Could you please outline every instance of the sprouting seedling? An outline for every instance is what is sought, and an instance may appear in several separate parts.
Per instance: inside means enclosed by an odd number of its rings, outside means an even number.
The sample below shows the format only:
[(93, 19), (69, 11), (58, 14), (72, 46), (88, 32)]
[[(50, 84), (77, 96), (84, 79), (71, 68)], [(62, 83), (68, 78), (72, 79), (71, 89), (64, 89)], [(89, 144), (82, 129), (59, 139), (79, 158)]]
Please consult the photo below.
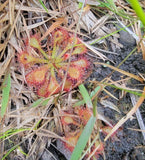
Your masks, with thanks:
[[(48, 48), (50, 48), (49, 52), (48, 50), (44, 51), (42, 47), (38, 36), (34, 35), (30, 37), (30, 40), (26, 40), (26, 49), (21, 52), (18, 57), (19, 61), (24, 66), (26, 73), (27, 71), (26, 78), (27, 83), (29, 86), (33, 86), (37, 92), (37, 95), (41, 97), (47, 97), (53, 94), (59, 93), (61, 91), (63, 79), (67, 71), (67, 75), (63, 91), (69, 91), (73, 88), (77, 86), (85, 80), (90, 74), (92, 69), (92, 65), (89, 60), (88, 56), (86, 55), (87, 51), (87, 49), (84, 44), (81, 43), (80, 39), (67, 31), (61, 28), (59, 28), (57, 29), (51, 33), (51, 35), (49, 39), (49, 44)], [(37, 57), (30, 53), (29, 54), (30, 48), (28, 52), (27, 46), (28, 46), (35, 49), (38, 55)], [(69, 61), (69, 58), (71, 58), (69, 69), (67, 70), (68, 65)]]

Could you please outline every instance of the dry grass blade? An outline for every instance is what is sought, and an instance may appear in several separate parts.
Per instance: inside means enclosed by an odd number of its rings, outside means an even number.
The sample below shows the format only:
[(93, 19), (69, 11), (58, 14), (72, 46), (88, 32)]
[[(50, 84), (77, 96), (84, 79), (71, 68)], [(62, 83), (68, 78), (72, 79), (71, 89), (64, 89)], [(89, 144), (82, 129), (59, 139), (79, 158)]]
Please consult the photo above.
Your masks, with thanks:
[(108, 107), (120, 113), (121, 113), (118, 107), (111, 102), (106, 100), (101, 99), (100, 102), (104, 107)]
[(145, 98), (144, 99), (145, 93), (145, 88), (144, 86), (143, 93), (142, 95), (144, 96), (141, 96), (133, 108), (128, 112), (126, 116), (121, 119), (113, 128), (110, 133), (106, 136), (104, 140), (107, 141), (108, 138), (120, 127), (134, 114), (143, 102)]
[(141, 82), (143, 82), (143, 79), (140, 77), (135, 75), (122, 70), (108, 64), (103, 63), (95, 62), (95, 64), (98, 64), (106, 66), (110, 68), (123, 74), (130, 77), (135, 79)]
[(54, 30), (59, 27), (62, 23), (66, 23), (67, 22), (66, 18), (59, 18), (56, 20), (57, 21), (53, 23), (48, 29), (45, 33), (41, 38), (40, 41), (41, 41), (47, 37), (45, 36), (47, 36)]
[(5, 8), (9, 1), (8, 0), (3, 3), (0, 3), (0, 11), (1, 11)]
[[(24, 6), (20, 9), (23, 11), (34, 12), (38, 11), (36, 12), (47, 13), (45, 9), (43, 9), (35, 7), (30, 7)], [(57, 13), (58, 12), (54, 11), (48, 10), (48, 13), (53, 15)], [(15, 5), (15, 9), (18, 10), (19, 10), (20, 6), (21, 5)], [(58, 13), (59, 15), (59, 12)]]
[(82, 41), (83, 44), (94, 53), (98, 56), (102, 58), (100, 59), (104, 59), (102, 60), (106, 61), (104, 60), (109, 59), (100, 52), (94, 49), (94, 47), (90, 45), (85, 42)]
[[(145, 61), (145, 39), (143, 38), (145, 35), (145, 33), (143, 36), (142, 33), (140, 26), (141, 25), (140, 20), (136, 25), (136, 32), (138, 36), (139, 34), (140, 41), (138, 45), (139, 45), (138, 48), (140, 47), (142, 52), (143, 58)], [(140, 49), (139, 48), (139, 50), (140, 50)]]
[[(93, 129), (92, 133), (87, 134), (87, 138), (85, 137), (87, 132), (83, 133), (84, 136), (79, 146), (83, 145), (82, 152), (85, 147), (82, 158), (87, 159), (98, 159), (98, 152), (101, 146), (104, 151), (104, 142), (101, 142), (99, 135), (103, 134), (103, 137), (107, 135), (112, 128), (111, 133), (107, 136), (105, 140), (124, 123), (130, 116), (134, 114), (145, 98), (145, 90), (133, 89), (128, 88), (128, 83), (131, 78), (138, 80), (137, 85), (145, 81), (143, 73), (137, 76), (136, 72), (132, 74), (104, 63), (99, 63), (95, 66), (93, 61), (109, 61), (114, 64), (123, 57), (120, 53), (121, 47), (125, 47), (121, 43), (121, 31), (125, 28), (138, 42), (138, 51), (143, 51), (143, 57), (145, 53), (144, 40), (140, 26), (140, 23), (129, 18), (135, 16), (134, 11), (122, 0), (113, 2), (113, 0), (101, 1), (90, 0), (86, 1), (82, 0), (62, 0), (58, 1), (52, 0), (46, 1), (38, 0), (40, 1), (33, 0), (29, 1), (21, 0), (1, 0), (0, 6), (0, 85), (5, 84), (0, 89), (0, 106), (2, 123), (0, 125), (0, 159), (56, 159), (55, 154), (50, 157), (51, 149), (55, 149), (57, 155), (57, 139), (61, 144), (61, 150), (65, 158), (69, 160), (78, 139), (75, 139), (74, 145), (70, 140), (75, 137), (79, 138), (88, 121), (89, 123), (87, 130)], [(107, 118), (109, 113), (107, 108), (107, 117), (104, 105), (118, 112), (114, 113), (120, 116), (120, 112), (115, 104), (120, 101), (120, 90), (125, 97), (126, 92), (138, 95), (140, 99), (123, 119), (113, 128), (116, 119)], [(82, 96), (76, 87), (84, 82), (86, 73), (88, 78), (87, 87), (87, 93), (82, 90)], [(10, 73), (9, 84), (3, 83), (8, 72)], [(97, 121), (88, 119), (96, 112)], [(103, 127), (109, 128), (108, 133), (103, 133)], [(105, 78), (110, 72), (110, 70), (114, 70), (112, 76)], [(117, 70), (119, 76), (117, 80), (113, 81)], [(121, 29), (117, 30), (118, 23), (125, 27)], [(76, 149), (79, 154), (79, 158), (82, 153), (80, 149)], [(68, 157), (64, 150), (69, 150)], [(119, 12), (127, 18), (120, 17)], [(67, 46), (68, 42), (73, 45), (71, 47)], [(125, 65), (126, 58), (121, 64)], [(5, 87), (9, 87), (7, 91), (4, 91)], [(87, 144), (86, 138), (90, 139)], [(95, 124), (93, 128), (92, 121)], [(133, 27), (133, 31), (129, 28)], [(86, 104), (82, 97), (86, 100)], [(118, 116), (110, 115), (118, 118)], [(102, 149), (99, 154), (102, 154)], [(121, 77), (123, 73), (125, 76)], [(130, 54), (129, 56), (135, 56)]]
[[(142, 131), (143, 131), (145, 131), (145, 126), (140, 112), (139, 107), (136, 112), (136, 118), (137, 116), (138, 123)], [(137, 97), (134, 96), (136, 95), (130, 94), (131, 101), (134, 107), (135, 103), (136, 105)], [(142, 133), (142, 134), (144, 138), (145, 141), (145, 133), (143, 132)]]

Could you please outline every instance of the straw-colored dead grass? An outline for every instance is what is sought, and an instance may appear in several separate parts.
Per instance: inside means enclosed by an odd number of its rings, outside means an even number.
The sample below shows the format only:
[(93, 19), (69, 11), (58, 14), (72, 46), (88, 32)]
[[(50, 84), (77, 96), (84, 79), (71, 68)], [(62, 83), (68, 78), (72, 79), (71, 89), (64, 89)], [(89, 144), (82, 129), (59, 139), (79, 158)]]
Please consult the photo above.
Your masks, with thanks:
[[(25, 47), (23, 40), (24, 39), (34, 33), (38, 33), (41, 35), (41, 39), (45, 42), (50, 33), (57, 27), (61, 26), (67, 30), (77, 34), (83, 39), (87, 39), (87, 42), (81, 41), (89, 50), (89, 54), (96, 61), (99, 59), (111, 61), (103, 53), (104, 50), (109, 53), (105, 38), (109, 37), (108, 40), (114, 49), (111, 53), (115, 54), (116, 48), (120, 48), (124, 46), (118, 42), (119, 34), (115, 31), (117, 30), (114, 24), (119, 22), (113, 17), (113, 12), (106, 9), (104, 11), (102, 6), (97, 8), (103, 12), (103, 13), (91, 8), (96, 8), (100, 3), (98, 2), (92, 5), (92, 1), (88, 1), (88, 5), (84, 5), (83, 9), (79, 8), (78, 3), (74, 0), (64, 0), (53, 1), (55, 0), (43, 1), (48, 10), (45, 10), (39, 2), (35, 0), (28, 1), (22, 0), (23, 1), (13, 0), (2, 0), (0, 3), (0, 76), (1, 91), (3, 88), (2, 84), (6, 76), (10, 73), (11, 77), (11, 87), (8, 105), (4, 117), (0, 117), (1, 122), (0, 125), (0, 136), (5, 135), (0, 141), (0, 160), (14, 146), (13, 153), (9, 155), (9, 159), (13, 159), (20, 156), (23, 159), (39, 159), (46, 148), (46, 143), (48, 147), (54, 139), (66, 140), (61, 136), (63, 133), (63, 129), (61, 125), (60, 116), (61, 110), (69, 109), (78, 99), (80, 95), (76, 89), (67, 94), (51, 96), (47, 102), (47, 99), (42, 99), (41, 103), (34, 104), (39, 98), (26, 84), (24, 68), (17, 60), (17, 53), (21, 52)], [(128, 113), (126, 118), (121, 119), (106, 138), (105, 140), (125, 122), (136, 110), (140, 106), (145, 97), (141, 97), (133, 109)], [(137, 42), (142, 46), (137, 48), (143, 50), (143, 55), (145, 55), (144, 41), (142, 41), (141, 32), (138, 23), (132, 25), (134, 33), (138, 35), (136, 38)], [(124, 1), (120, 0), (116, 4), (118, 10), (125, 9), (128, 16), (135, 16), (133, 10), (126, 6)], [(136, 79), (140, 81), (144, 81), (141, 77), (123, 72), (118, 69), (115, 70), (118, 71), (128, 76)], [(99, 83), (102, 87), (99, 93), (104, 90), (106, 83), (112, 84), (112, 81), (105, 79), (103, 83)], [(99, 114), (98, 118), (111, 125), (105, 116)], [(121, 16), (119, 20), (125, 24), (123, 25), (128, 25), (129, 23), (128, 19), (124, 20)], [(92, 46), (95, 43), (102, 46), (101, 51), (97, 48)], [(123, 87), (122, 83), (118, 82), (113, 82), (114, 85)], [(115, 98), (112, 94), (106, 91), (110, 97)], [(0, 92), (0, 103), (2, 100), (2, 92)], [(72, 95), (79, 95), (75, 99)], [(110, 23), (110, 28), (105, 24)], [(38, 54), (34, 51), (31, 51), (36, 55)], [(96, 81), (92, 83), (96, 86)], [(25, 155), (22, 151), (27, 153)], [(111, 67), (108, 64), (107, 67)]]

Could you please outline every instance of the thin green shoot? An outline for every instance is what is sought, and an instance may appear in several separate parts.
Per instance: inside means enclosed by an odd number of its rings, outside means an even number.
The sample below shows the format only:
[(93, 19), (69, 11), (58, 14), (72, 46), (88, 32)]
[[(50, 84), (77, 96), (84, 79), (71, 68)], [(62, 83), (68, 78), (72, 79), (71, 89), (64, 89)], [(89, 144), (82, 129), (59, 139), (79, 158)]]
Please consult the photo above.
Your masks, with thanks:
[(131, 56), (137, 49), (137, 47), (136, 47), (125, 57), (117, 67), (118, 68)]
[(47, 13), (48, 13), (48, 9), (47, 8), (43, 2), (42, 0), (39, 0), (40, 3)]
[(136, 91), (134, 91), (127, 89), (116, 86), (112, 84), (107, 83), (103, 83), (104, 85), (109, 86), (113, 88), (118, 89), (122, 91), (123, 91), (134, 94), (135, 95), (139, 96), (143, 96), (145, 95), (141, 95), (143, 94)]
[[(101, 87), (99, 86), (97, 86), (90, 94), (90, 98), (92, 99), (94, 95), (95, 97), (95, 93), (96, 94), (100, 91)], [(85, 100), (84, 99), (80, 101), (75, 103), (73, 106), (73, 107), (80, 106), (85, 104)]]
[[(102, 37), (98, 39), (97, 39), (91, 43), (89, 44), (92, 45), (100, 41), (113, 35), (125, 29), (124, 27), (122, 28), (120, 28), (120, 29), (113, 32)], [(128, 27), (132, 25), (133, 24), (130, 24), (125, 27)]]
[(24, 156), (27, 156), (29, 154), (26, 154), (19, 146), (18, 149)]
[(41, 119), (39, 120), (38, 121), (35, 126), (34, 129), (35, 130), (37, 130), (40, 123), (41, 123)]
[(134, 19), (133, 17), (129, 15), (122, 9), (118, 9), (115, 4), (113, 0), (107, 0), (107, 2), (103, 2), (99, 0), (96, 0), (100, 3), (99, 7), (105, 7), (109, 9), (111, 11), (119, 16), (124, 18), (127, 19), (131, 20)]
[(47, 104), (50, 99), (49, 98), (45, 99), (43, 98), (41, 98), (37, 100), (30, 105), (30, 108), (34, 108), (39, 106), (39, 105), (43, 106), (47, 105)]
[(11, 86), (11, 79), (10, 72), (7, 76), (6, 74), (5, 80), (4, 78), (2, 93), (2, 98), (1, 111), (0, 115), (3, 119), (4, 114), (5, 116), (6, 111), (9, 101), (9, 97)]
[(0, 134), (0, 139), (5, 139), (12, 135), (18, 134), (18, 133), (30, 130), (30, 128), (21, 128), (19, 129), (10, 129), (5, 132)]
[(91, 134), (94, 127), (95, 121), (96, 121), (96, 117), (92, 116), (89, 120), (84, 129), (82, 133), (79, 138), (75, 148), (74, 149), (74, 150), (71, 156), (70, 160), (79, 160), (79, 158), (80, 158), (83, 151), (84, 150), (87, 143), (89, 139)]
[(18, 147), (18, 145), (16, 145), (10, 149), (2, 158), (1, 160), (5, 160), (8, 155)]

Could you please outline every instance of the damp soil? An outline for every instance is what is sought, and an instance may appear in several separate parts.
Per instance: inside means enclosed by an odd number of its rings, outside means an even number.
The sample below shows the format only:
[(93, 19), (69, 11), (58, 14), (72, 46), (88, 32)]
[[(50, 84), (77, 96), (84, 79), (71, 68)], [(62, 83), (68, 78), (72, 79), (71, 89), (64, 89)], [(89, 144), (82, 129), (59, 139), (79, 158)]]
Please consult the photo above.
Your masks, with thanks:
[[(121, 130), (117, 132), (117, 136), (118, 140), (111, 141), (113, 140), (109, 139), (109, 140), (105, 142), (105, 159), (108, 160), (145, 160), (145, 142), (141, 132), (134, 131), (129, 128), (140, 129), (135, 115), (133, 115), (133, 117), (126, 122), (121, 128)], [(121, 99), (120, 96), (120, 91), (114, 89), (114, 88), (109, 87), (106, 89), (119, 99), (119, 101), (117, 101), (111, 98), (110, 101), (111, 101), (116, 105), (117, 105), (121, 112), (121, 114), (117, 115), (115, 111), (113, 111), (110, 109), (106, 108), (104, 111), (104, 115), (112, 120), (112, 122), (117, 122), (117, 121), (128, 113), (133, 106), (131, 102), (130, 94), (129, 93), (125, 94)], [(119, 68), (123, 70), (133, 74), (138, 75), (138, 73), (145, 74), (145, 62), (142, 57), (142, 53), (135, 53), (130, 56), (129, 57)], [(132, 44), (125, 42), (126, 43), (122, 42), (124, 46), (123, 48), (117, 51), (118, 55), (108, 54), (105, 55), (113, 62), (109, 62), (116, 67), (124, 60), (124, 58), (128, 56), (131, 51), (135, 48), (134, 42), (134, 40)], [(98, 71), (94, 71), (91, 78), (95, 78), (98, 82), (102, 80), (110, 75), (111, 79), (114, 81), (120, 80), (125, 76), (115, 71), (112, 75), (112, 69), (100, 65)], [(131, 88), (134, 89), (143, 89), (143, 84), (135, 80), (130, 79), (127, 83), (126, 86)], [(145, 104), (144, 102), (140, 108), (141, 115), (144, 123), (145, 125)], [(98, 160), (104, 160), (103, 156), (100, 156)]]

